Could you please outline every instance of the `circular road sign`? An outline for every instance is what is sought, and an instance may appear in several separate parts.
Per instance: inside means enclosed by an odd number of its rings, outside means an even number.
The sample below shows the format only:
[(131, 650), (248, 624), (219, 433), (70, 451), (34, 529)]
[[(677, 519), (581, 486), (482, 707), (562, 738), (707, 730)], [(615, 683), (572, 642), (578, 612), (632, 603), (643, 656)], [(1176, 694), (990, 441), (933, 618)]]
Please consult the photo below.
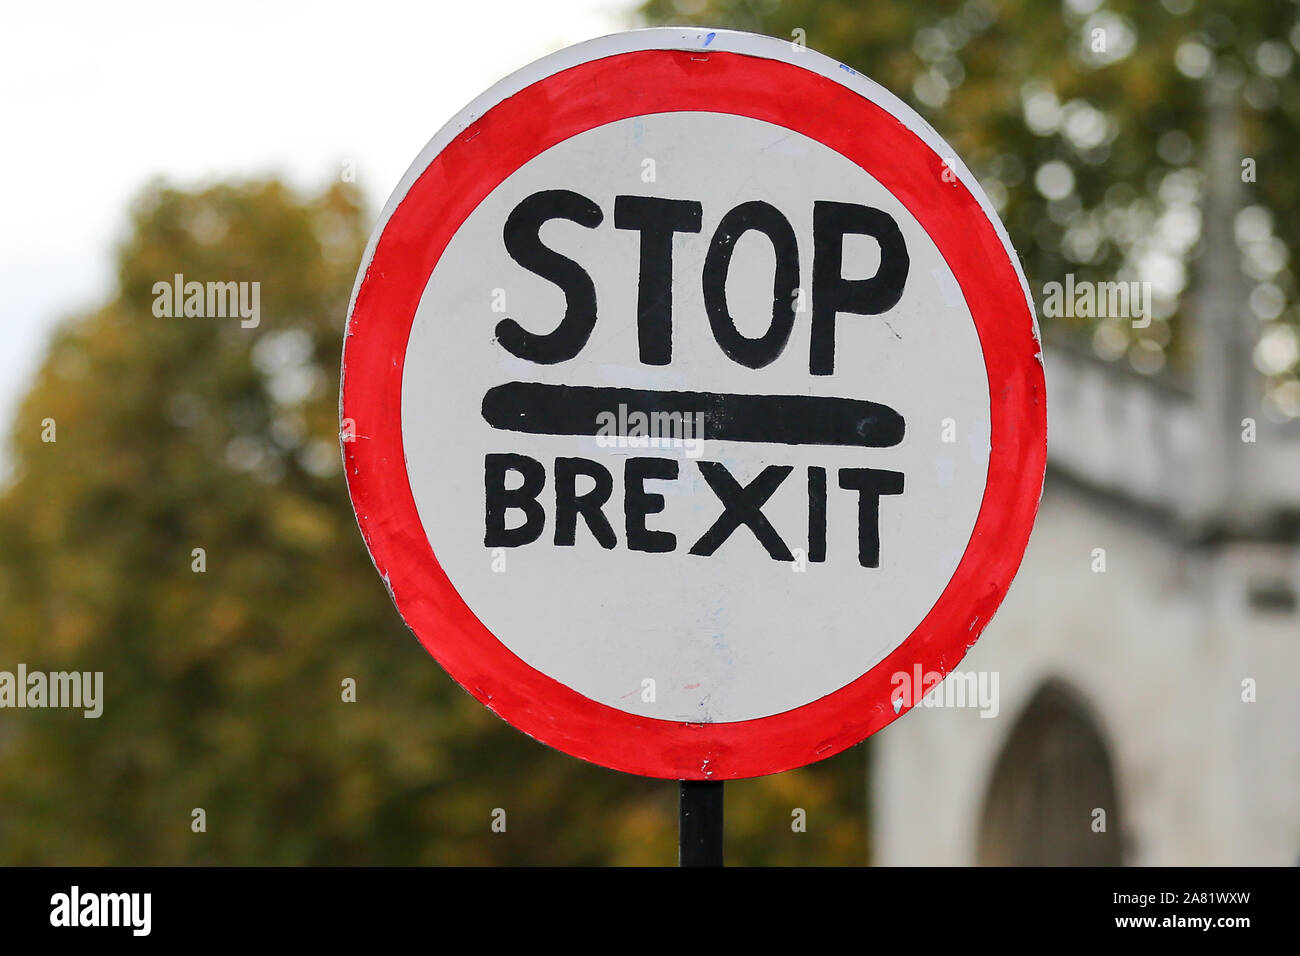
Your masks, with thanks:
[(916, 674), (931, 682), (953, 669), (989, 621), (1019, 565), (1039, 502), (1046, 456), (1045, 390), (1034, 308), (1014, 250), (986, 195), (938, 134), (897, 98), (852, 69), (793, 43), (743, 33), (677, 28), (628, 32), (569, 47), (515, 73), (465, 108), (424, 148), (390, 199), (361, 266), (348, 320), (340, 397), (346, 477), (361, 533), (402, 617), (424, 646), (468, 692), (520, 730), (571, 755), (626, 772), (666, 778), (720, 780), (778, 772), (833, 755), (880, 729), (918, 701), (900, 690)]

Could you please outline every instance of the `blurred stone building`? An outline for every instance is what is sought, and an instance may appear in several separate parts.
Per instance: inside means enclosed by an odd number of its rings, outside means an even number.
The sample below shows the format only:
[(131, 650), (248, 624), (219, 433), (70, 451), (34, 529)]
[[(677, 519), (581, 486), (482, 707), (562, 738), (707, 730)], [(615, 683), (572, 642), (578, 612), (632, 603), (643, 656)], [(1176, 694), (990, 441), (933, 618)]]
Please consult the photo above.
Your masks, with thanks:
[[(873, 738), (873, 847), (879, 864), (1070, 863), (1293, 865), (1300, 857), (1300, 644), (1300, 548), (1293, 529), (1300, 502), (1300, 435), (1258, 419), (1255, 443), (1242, 442), (1240, 425), (1211, 441), (1198, 399), (1085, 358), (1049, 349), (1049, 471), (1039, 517), (1019, 574), (995, 620), (958, 668), (999, 672), (998, 716), (984, 719), (977, 709), (918, 708)], [(1093, 832), (1094, 808), (1106, 809), (1106, 832)], [(1104, 549), (1105, 571), (1096, 571), (1098, 549)]]
[(1241, 202), (1234, 137), (1225, 133), (1210, 145), (1201, 250), (1196, 273), (1196, 367), (1182, 385), (1157, 380), (1063, 347), (1046, 349), (1050, 461), (1040, 514), (1020, 571), (1001, 609), (958, 670), (998, 672), (998, 716), (986, 719), (976, 708), (918, 708), (876, 735), (872, 743), (872, 861), (881, 865), (942, 864), (1294, 865), (1300, 858), (1300, 541), (1300, 429), (1264, 417), (1250, 354), (1254, 341), (1230, 223)]

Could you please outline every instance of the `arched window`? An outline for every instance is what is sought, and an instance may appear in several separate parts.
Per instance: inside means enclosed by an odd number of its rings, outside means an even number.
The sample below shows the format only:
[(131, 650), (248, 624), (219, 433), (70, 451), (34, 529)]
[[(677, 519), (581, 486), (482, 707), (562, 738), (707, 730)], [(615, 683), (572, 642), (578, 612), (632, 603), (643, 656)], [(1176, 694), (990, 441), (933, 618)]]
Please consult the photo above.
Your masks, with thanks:
[[(1049, 680), (1043, 684), (1020, 714), (994, 766), (984, 801), (976, 858), (980, 865), (1119, 865), (1122, 861), (1121, 817), (1111, 760), (1100, 729), (1080, 696), (1060, 680)], [(1098, 831), (1098, 810), (1104, 811), (1104, 831)]]

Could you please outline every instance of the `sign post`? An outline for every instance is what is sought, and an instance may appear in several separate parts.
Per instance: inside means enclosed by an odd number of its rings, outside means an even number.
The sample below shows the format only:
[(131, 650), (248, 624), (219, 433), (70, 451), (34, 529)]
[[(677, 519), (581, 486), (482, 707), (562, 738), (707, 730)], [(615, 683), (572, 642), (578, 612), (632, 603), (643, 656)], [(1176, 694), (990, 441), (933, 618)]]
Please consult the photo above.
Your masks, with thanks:
[(679, 782), (679, 867), (719, 867), (723, 865), (724, 803), (724, 783), (720, 781), (704, 781), (684, 780)]
[(401, 615), (423, 645), (469, 693), (526, 734), (574, 756), (625, 772), (681, 781), (681, 863), (721, 863), (722, 781), (779, 772), (829, 757), (875, 733), (921, 699), (899, 675), (936, 681), (956, 666), (1000, 604), (1024, 552), (1042, 488), (1046, 447), (1045, 395), (1036, 320), (1017, 258), (989, 200), (946, 144), (900, 100), (848, 67), (792, 43), (742, 33), (675, 28), (622, 33), (565, 49), (509, 76), (455, 116), (420, 154), (391, 197), (361, 265), (345, 336), (341, 398), (346, 476), (360, 531)]

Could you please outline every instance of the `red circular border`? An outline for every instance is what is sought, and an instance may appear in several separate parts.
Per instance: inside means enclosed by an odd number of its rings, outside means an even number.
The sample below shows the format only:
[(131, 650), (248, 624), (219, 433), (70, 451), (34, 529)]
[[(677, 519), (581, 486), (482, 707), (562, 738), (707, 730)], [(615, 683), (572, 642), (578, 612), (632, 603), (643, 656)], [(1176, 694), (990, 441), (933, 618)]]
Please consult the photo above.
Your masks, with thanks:
[[(1040, 349), (1019, 277), (990, 219), (963, 184), (943, 175), (943, 159), (890, 112), (830, 78), (778, 60), (722, 51), (642, 50), (595, 59), (545, 77), (494, 106), (451, 141), (415, 180), (381, 232), (353, 306), (344, 347), (341, 417), (352, 422), (356, 438), (343, 444), (348, 486), (361, 532), (403, 618), (425, 647), (468, 692), (515, 727), (571, 755), (621, 771), (670, 779), (734, 779), (778, 772), (832, 756), (895, 720), (890, 676), (914, 668), (946, 674), (959, 662), (1000, 603), (1023, 555), (1039, 502), (1046, 459), (1046, 414)], [(936, 243), (965, 294), (983, 349), (990, 387), (991, 443), (987, 484), (974, 530), (960, 564), (931, 611), (907, 639), (869, 672), (829, 695), (785, 713), (738, 722), (694, 724), (634, 715), (591, 700), (526, 664), (490, 633), (455, 591), (423, 532), (406, 473), (400, 416), (404, 358), (409, 332), (424, 288), (445, 246), (473, 210), (498, 184), (535, 155), (578, 133), (631, 116), (674, 111), (709, 111), (743, 115), (794, 130), (819, 141), (864, 168), (905, 204)]]

